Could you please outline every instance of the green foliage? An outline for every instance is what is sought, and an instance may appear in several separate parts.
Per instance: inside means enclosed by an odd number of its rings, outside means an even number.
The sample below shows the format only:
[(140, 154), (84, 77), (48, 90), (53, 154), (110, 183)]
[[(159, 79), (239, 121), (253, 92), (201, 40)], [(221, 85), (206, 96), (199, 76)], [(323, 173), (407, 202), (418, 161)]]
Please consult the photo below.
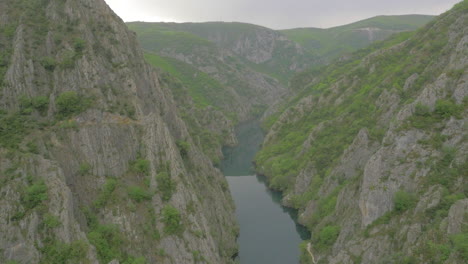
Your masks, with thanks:
[(41, 114), (45, 114), (48, 109), (49, 103), (49, 99), (45, 96), (39, 96), (31, 98), (29, 98), (25, 96), (20, 96), (19, 101), (22, 115), (23, 114), (30, 114), (34, 109), (38, 111)]
[(395, 193), (393, 201), (394, 201), (394, 207), (396, 211), (400, 213), (408, 210), (412, 208), (416, 205), (416, 198), (414, 194), (401, 190), (400, 190)]
[(96, 208), (101, 208), (105, 206), (108, 202), (108, 201), (112, 199), (113, 192), (114, 192), (118, 184), (117, 180), (112, 178), (107, 179), (107, 180), (98, 196), (97, 200), (93, 203)]
[(175, 182), (171, 179), (171, 177), (170, 173), (166, 171), (161, 171), (163, 172), (158, 173), (156, 177), (156, 179), (158, 186), (158, 190), (161, 194), (163, 201), (167, 201), (171, 198), (173, 193), (175, 190), (176, 186)]
[(22, 202), (23, 206), (27, 209), (32, 209), (36, 207), (41, 204), (48, 199), (47, 189), (48, 191), (47, 185), (43, 182), (45, 181), (39, 181), (26, 188), (25, 192), (22, 198)]
[(77, 54), (82, 54), (86, 46), (86, 42), (82, 39), (80, 38), (75, 38), (74, 41), (73, 46)]
[(40, 62), (43, 67), (47, 70), (50, 71), (54, 71), (55, 68), (57, 64), (56, 60), (54, 58), (50, 57), (46, 56), (48, 57), (43, 57)]
[(26, 135), (29, 134), (32, 129), (36, 128), (37, 124), (35, 120), (27, 116), (21, 115), (19, 113), (3, 115), (0, 111), (0, 146), (5, 148), (12, 149), (17, 149), (19, 144), (21, 143)]
[(143, 201), (151, 200), (152, 196), (152, 193), (149, 192), (138, 186), (129, 186), (127, 191), (130, 198), (139, 203)]
[(318, 235), (318, 238), (315, 244), (316, 248), (323, 250), (331, 246), (332, 246), (338, 237), (340, 232), (340, 228), (341, 227), (337, 226), (328, 225), (323, 228)]
[(120, 248), (124, 242), (120, 231), (117, 226), (111, 225), (97, 225), (88, 235), (88, 239), (90, 243), (94, 245), (97, 251), (99, 259), (102, 263), (108, 263), (114, 259), (122, 259), (122, 252)]
[(181, 221), (181, 215), (177, 209), (169, 205), (168, 205), (162, 209), (162, 220), (165, 225), (164, 230), (165, 234), (171, 235), (178, 234), (182, 232), (183, 228)]
[[(451, 240), (454, 246), (454, 249), (460, 254), (461, 258), (467, 260), (468, 258), (468, 231), (467, 233), (466, 231), (459, 234), (456, 234), (451, 236)], [(466, 222), (465, 225), (466, 227)]]
[(139, 158), (138, 159), (130, 163), (130, 170), (133, 172), (145, 175), (149, 175), (150, 171), (150, 163), (148, 160)]
[(30, 153), (39, 154), (39, 150), (37, 144), (33, 141), (31, 141), (26, 144), (27, 149)]
[(86, 258), (88, 250), (88, 245), (83, 241), (75, 241), (69, 244), (59, 241), (48, 238), (46, 241), (45, 246), (39, 249), (42, 254), (40, 264), (72, 264), (79, 263)]
[[(197, 69), (191, 65), (171, 58), (161, 57), (155, 54), (145, 53), (145, 59), (152, 65), (170, 74), (170, 75), (162, 75), (164, 81), (169, 84), (176, 100), (181, 99), (186, 95), (190, 96), (196, 107), (202, 109), (208, 106), (214, 107), (218, 109), (222, 109), (232, 104), (232, 98), (229, 93), (226, 93), (226, 88), (218, 81), (207, 74)], [(172, 80), (173, 76), (177, 79)]]
[(176, 140), (176, 144), (179, 149), (180, 154), (182, 157), (183, 158), (187, 158), (189, 153), (190, 145), (187, 141), (182, 140), (178, 140), (177, 142)]
[(133, 257), (129, 257), (127, 260), (122, 263), (123, 264), (147, 264), (146, 258), (142, 257), (135, 258)]
[(454, 116), (458, 118), (461, 118), (461, 116), (463, 109), (461, 106), (456, 105), (456, 103), (452, 100), (438, 100), (436, 103), (435, 109), (434, 113), (442, 118), (448, 118), (452, 116)]
[(440, 184), (447, 188), (447, 189), (452, 190), (457, 187), (455, 183), (468, 169), (468, 163), (465, 159), (465, 162), (460, 164), (454, 162), (456, 155), (456, 149), (451, 147), (443, 146), (442, 149), (442, 155), (441, 159), (433, 163), (431, 170), (427, 179), (427, 183), (432, 185), (435, 184)]
[(83, 176), (89, 174), (92, 168), (90, 164), (85, 162), (85, 163), (80, 164), (80, 166), (78, 172), (79, 174)]
[(60, 220), (55, 216), (51, 214), (47, 213), (48, 214), (45, 214), (43, 219), (43, 223), (45, 227), (50, 229), (53, 228), (59, 227), (61, 224)]
[[(307, 224), (308, 228), (312, 230), (315, 225), (316, 225), (323, 219), (327, 216), (330, 215), (335, 212), (335, 210), (338, 194), (342, 187), (338, 187), (329, 195), (325, 197), (319, 197), (318, 201), (317, 202), (317, 207)], [(318, 190), (319, 186), (317, 189)]]
[(64, 119), (80, 113), (86, 110), (90, 105), (91, 101), (79, 95), (74, 91), (68, 91), (60, 94), (56, 99), (56, 104), (58, 112), (57, 114), (59, 118)]

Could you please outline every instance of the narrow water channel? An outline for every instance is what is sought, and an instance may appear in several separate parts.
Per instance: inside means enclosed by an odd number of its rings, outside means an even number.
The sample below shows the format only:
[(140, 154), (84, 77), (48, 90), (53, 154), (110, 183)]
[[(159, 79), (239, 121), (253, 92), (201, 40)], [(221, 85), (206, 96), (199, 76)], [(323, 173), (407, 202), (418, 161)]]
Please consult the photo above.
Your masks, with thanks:
[(308, 239), (309, 234), (306, 229), (295, 222), (296, 216), (296, 211), (280, 205), (281, 193), (268, 190), (263, 177), (255, 175), (252, 161), (263, 140), (263, 133), (257, 121), (249, 121), (238, 125), (236, 132), (239, 143), (236, 147), (225, 147), (223, 151), (225, 159), (221, 164), (221, 169), (227, 178), (236, 206), (236, 213), (240, 227), (240, 235), (238, 239), (239, 247), (239, 264), (294, 264), (299, 263), (299, 245), (304, 239)]

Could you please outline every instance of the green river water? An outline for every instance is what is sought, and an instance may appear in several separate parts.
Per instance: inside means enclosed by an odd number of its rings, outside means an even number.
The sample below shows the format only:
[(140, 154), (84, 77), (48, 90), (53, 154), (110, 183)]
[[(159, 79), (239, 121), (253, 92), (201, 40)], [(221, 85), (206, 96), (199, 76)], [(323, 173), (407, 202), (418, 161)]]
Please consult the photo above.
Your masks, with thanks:
[(270, 190), (266, 186), (264, 177), (255, 175), (252, 161), (263, 140), (263, 133), (257, 121), (249, 121), (238, 125), (236, 132), (239, 143), (236, 147), (224, 147), (223, 152), (225, 158), (221, 164), (221, 170), (227, 178), (236, 206), (236, 213), (240, 227), (240, 235), (238, 239), (239, 247), (239, 254), (238, 259), (241, 264), (299, 264), (299, 244), (305, 239), (309, 239), (309, 234), (306, 229), (295, 222), (297, 211), (280, 205), (281, 193)]

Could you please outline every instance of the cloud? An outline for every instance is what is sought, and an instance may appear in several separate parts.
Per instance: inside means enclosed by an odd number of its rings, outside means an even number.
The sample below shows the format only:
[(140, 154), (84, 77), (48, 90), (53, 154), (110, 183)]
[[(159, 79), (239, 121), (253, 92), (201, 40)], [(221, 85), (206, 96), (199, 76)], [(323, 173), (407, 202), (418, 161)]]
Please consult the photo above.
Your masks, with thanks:
[(250, 0), (137, 0), (130, 1), (125, 0), (106, 0), (113, 10), (126, 21), (160, 21), (191, 22), (218, 21), (236, 21), (257, 24), (276, 29), (299, 27), (329, 27), (348, 23), (378, 15), (415, 14), (430, 14), (437, 15), (449, 9), (460, 0), (375, 0), (258, 0), (254, 1)]

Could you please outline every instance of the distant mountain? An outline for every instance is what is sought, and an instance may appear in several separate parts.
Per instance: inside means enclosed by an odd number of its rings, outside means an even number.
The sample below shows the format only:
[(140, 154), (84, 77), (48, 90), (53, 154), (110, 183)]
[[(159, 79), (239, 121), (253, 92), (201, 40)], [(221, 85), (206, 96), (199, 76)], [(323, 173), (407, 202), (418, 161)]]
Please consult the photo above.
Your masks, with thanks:
[(326, 29), (316, 28), (300, 28), (284, 30), (279, 31), (290, 39), (298, 43), (307, 50), (316, 54), (329, 61), (330, 60), (340, 56), (345, 53), (348, 53), (365, 47), (376, 41), (387, 39), (392, 34), (404, 31), (412, 31), (417, 29), (431, 21), (435, 17), (428, 15), (398, 15), (396, 16), (378, 16), (360, 21), (350, 24)]

